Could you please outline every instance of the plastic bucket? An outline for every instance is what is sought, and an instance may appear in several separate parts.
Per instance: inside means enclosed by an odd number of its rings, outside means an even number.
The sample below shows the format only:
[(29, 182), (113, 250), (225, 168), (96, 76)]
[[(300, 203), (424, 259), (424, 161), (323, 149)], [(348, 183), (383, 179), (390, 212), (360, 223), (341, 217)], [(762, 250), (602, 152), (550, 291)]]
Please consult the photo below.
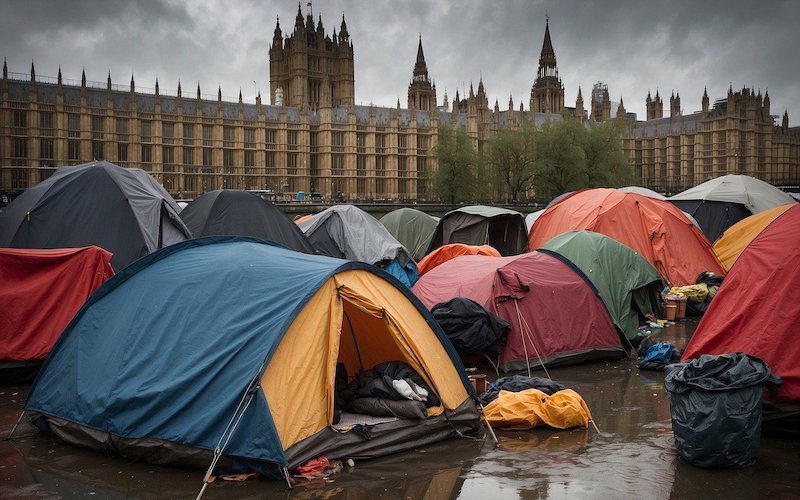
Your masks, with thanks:
[(684, 319), (686, 316), (686, 299), (681, 299), (677, 301), (678, 309), (677, 308), (676, 318), (680, 319)]
[(469, 379), (473, 386), (477, 394), (480, 395), (486, 392), (487, 385), (486, 382), (486, 376), (483, 374), (472, 374), (474, 375), (469, 375)]
[(677, 312), (678, 308), (678, 305), (672, 302), (668, 302), (665, 307), (665, 313), (667, 321), (675, 321)]

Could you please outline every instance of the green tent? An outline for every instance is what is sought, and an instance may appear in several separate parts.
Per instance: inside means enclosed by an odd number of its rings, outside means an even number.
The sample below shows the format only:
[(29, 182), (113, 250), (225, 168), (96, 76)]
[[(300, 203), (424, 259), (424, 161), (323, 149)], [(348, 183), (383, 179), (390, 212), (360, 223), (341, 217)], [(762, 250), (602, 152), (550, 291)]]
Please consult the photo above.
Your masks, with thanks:
[(571, 231), (554, 237), (538, 250), (546, 252), (581, 270), (592, 283), (603, 301), (615, 324), (630, 341), (639, 337), (639, 315), (653, 314), (657, 307), (662, 283), (659, 273), (647, 260), (630, 248), (605, 235), (589, 231)]
[(436, 229), (439, 219), (424, 212), (411, 208), (404, 207), (390, 212), (382, 217), (380, 221), (386, 228), (411, 254), (414, 260), (418, 262), (426, 255), (426, 251)]

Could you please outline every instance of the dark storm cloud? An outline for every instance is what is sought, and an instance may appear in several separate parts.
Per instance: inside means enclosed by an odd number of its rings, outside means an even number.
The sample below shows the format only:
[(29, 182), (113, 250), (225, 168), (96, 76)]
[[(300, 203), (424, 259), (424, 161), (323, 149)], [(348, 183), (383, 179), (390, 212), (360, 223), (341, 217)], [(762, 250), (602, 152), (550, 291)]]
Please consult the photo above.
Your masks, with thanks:
[[(574, 106), (579, 85), (588, 109), (592, 85), (598, 80), (607, 83), (612, 101), (624, 100), (627, 110), (643, 116), (646, 93), (659, 91), (668, 115), (670, 93), (680, 93), (683, 113), (698, 110), (704, 87), (712, 99), (725, 97), (729, 85), (738, 90), (745, 86), (770, 93), (773, 115), (788, 109), (793, 125), (800, 110), (800, 63), (794, 53), (800, 42), (796, 22), (800, 17), (800, 3), (792, 0), (761, 2), (688, 1), (654, 2), (632, 0), (605, 2), (511, 0), (495, 2), (473, 0), (447, 1), (326, 0), (313, 3), (315, 25), (321, 16), (326, 33), (339, 32), (343, 13), (355, 48), (357, 102), (386, 106), (405, 105), (420, 34), (431, 78), (435, 81), (440, 103), (446, 90), (450, 100), (483, 80), (492, 107), (497, 100), (504, 111), (512, 95), (515, 109), (528, 102), (538, 63), (547, 15), (568, 106)], [(258, 90), (269, 101), (268, 49), (278, 16), (284, 36), (292, 31), (298, 6), (295, 1), (148, 1), (16, 2), (0, 1), (0, 44), (10, 72), (27, 73), (33, 58), (38, 75), (55, 76), (60, 65), (66, 79), (78, 80), (83, 67), (89, 80), (104, 81), (110, 70), (114, 84), (128, 85), (132, 73), (138, 88), (152, 88), (157, 77), (162, 91), (176, 88), (180, 79), (185, 94), (194, 95), (198, 82), (204, 95), (215, 95), (219, 86), (226, 98), (236, 99), (240, 90), (246, 102), (252, 102)], [(307, 2), (300, 2), (304, 17)]]

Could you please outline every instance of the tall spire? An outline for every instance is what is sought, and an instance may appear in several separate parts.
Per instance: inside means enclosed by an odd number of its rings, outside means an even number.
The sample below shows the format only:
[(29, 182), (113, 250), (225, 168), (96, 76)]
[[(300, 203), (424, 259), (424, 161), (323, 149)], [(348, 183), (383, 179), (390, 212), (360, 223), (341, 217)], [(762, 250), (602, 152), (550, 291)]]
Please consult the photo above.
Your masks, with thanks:
[(343, 13), (342, 17), (342, 21), (339, 33), (339, 41), (342, 42), (348, 42), (349, 37), (349, 33), (348, 33), (344, 15)]
[(423, 47), (422, 48), (421, 34), (419, 38), (418, 48), (415, 65), (413, 73), (413, 81), (428, 81), (428, 71), (424, 56)]
[(34, 63), (32, 59), (30, 74), (31, 82), (35, 82), (35, 72)]
[(554, 69), (557, 67), (555, 53), (552, 44), (549, 28), (549, 17), (546, 22), (546, 27), (543, 44), (539, 61), (539, 76), (547, 76), (541, 72), (544, 69), (550, 68)]

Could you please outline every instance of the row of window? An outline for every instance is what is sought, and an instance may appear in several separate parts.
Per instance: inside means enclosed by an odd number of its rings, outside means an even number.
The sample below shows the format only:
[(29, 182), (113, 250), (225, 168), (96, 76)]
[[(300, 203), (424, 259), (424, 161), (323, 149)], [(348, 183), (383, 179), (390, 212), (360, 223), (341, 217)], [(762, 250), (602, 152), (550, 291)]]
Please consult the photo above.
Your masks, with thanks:
[[(14, 110), (13, 118), (14, 135), (26, 135), (28, 111)], [(80, 115), (76, 113), (67, 113), (67, 128), (69, 137), (78, 138), (81, 130)], [(115, 121), (115, 131), (121, 142), (127, 142), (130, 132), (129, 119), (117, 117)], [(91, 129), (93, 138), (101, 139), (105, 129), (104, 125), (107, 117), (99, 115), (91, 115)], [(164, 144), (172, 144), (175, 138), (175, 122), (163, 121), (161, 129), (161, 136)], [(153, 135), (153, 122), (146, 120), (139, 120), (139, 133), (142, 142), (151, 142)], [(54, 112), (40, 111), (39, 116), (39, 128), (45, 130), (54, 130)], [(256, 128), (245, 127), (243, 141), (246, 149), (254, 149), (256, 145)], [(234, 147), (236, 126), (223, 126), (223, 142), (226, 147)], [(203, 145), (210, 146), (213, 139), (213, 125), (201, 125)], [(332, 136), (332, 147), (345, 147), (345, 131), (333, 131)], [(379, 151), (387, 147), (387, 133), (375, 134), (375, 146)], [(184, 142), (189, 141), (193, 144), (194, 134), (194, 125), (182, 126)], [(277, 144), (277, 129), (266, 129), (265, 140), (266, 144)], [(287, 145), (298, 145), (298, 130), (289, 129), (287, 133)], [(417, 145), (419, 149), (427, 150), (429, 143), (429, 136), (421, 134), (417, 136)], [(398, 134), (398, 149), (408, 149), (408, 134)], [(357, 148), (365, 148), (367, 134), (360, 131), (357, 135)], [(316, 134), (311, 133), (312, 146), (316, 146)]]
[[(28, 159), (28, 138), (14, 138), (12, 156), (16, 160)], [(39, 139), (40, 152), (39, 158), (43, 160), (55, 160), (55, 144), (53, 139)], [(331, 159), (332, 175), (344, 175), (345, 154), (332, 154)], [(80, 140), (67, 140), (67, 160), (80, 161)], [(92, 158), (96, 160), (105, 160), (105, 143), (101, 141), (91, 141)], [(161, 146), (162, 156), (161, 163), (167, 165), (175, 163), (175, 146)], [(140, 159), (142, 163), (153, 163), (153, 144), (140, 144)], [(132, 145), (125, 143), (118, 143), (116, 160), (120, 162), (129, 162), (129, 149)], [(223, 167), (235, 167), (235, 150), (223, 148)], [(183, 165), (195, 165), (195, 148), (182, 148)], [(244, 167), (256, 167), (256, 150), (245, 149), (244, 154)], [(202, 166), (213, 166), (213, 148), (201, 148)], [(265, 167), (273, 169), (276, 165), (276, 151), (265, 151)], [(287, 156), (287, 167), (296, 170), (299, 166), (299, 154), (290, 152)], [(386, 156), (375, 156), (376, 170), (383, 176), (386, 169)], [(407, 175), (407, 157), (398, 156), (398, 172), (401, 178)], [(366, 155), (357, 155), (357, 171), (366, 171)], [(426, 158), (420, 156), (417, 160), (418, 171), (424, 171), (426, 167)], [(316, 155), (311, 155), (311, 170), (317, 170)]]

